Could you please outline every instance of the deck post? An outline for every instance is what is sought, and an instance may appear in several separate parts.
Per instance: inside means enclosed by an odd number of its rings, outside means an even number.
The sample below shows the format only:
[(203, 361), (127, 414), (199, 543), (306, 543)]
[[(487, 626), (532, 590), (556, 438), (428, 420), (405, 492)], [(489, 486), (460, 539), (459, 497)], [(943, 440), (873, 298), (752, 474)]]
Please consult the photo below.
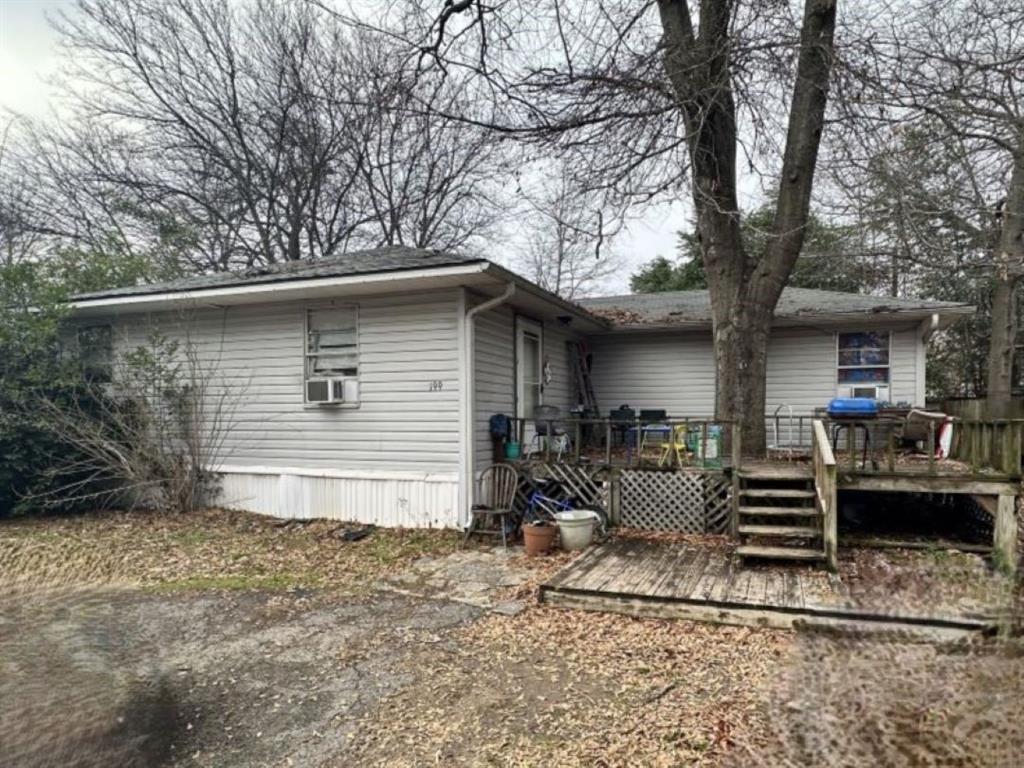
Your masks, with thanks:
[(993, 555), (997, 569), (1009, 575), (1015, 575), (1018, 563), (1018, 524), (1016, 512), (1016, 496), (1008, 494), (1000, 494), (998, 498), (994, 526)]
[(621, 470), (618, 468), (609, 468), (609, 520), (611, 525), (619, 525), (621, 522)]
[(1011, 475), (1016, 472), (1016, 468), (1019, 462), (1019, 457), (1014, 460), (1013, 451), (1016, 442), (1015, 437), (1015, 429), (1012, 421), (1007, 421), (1003, 426), (1003, 430), (1001, 450), (1001, 466), (1004, 473)]
[(738, 536), (738, 529), (740, 498), (740, 488), (741, 482), (740, 473), (742, 466), (742, 456), (741, 429), (739, 423), (733, 422), (731, 426), (731, 461), (732, 465), (731, 482), (732, 486), (731, 501), (731, 511), (729, 529), (730, 537), (734, 539)]
[(605, 456), (607, 465), (611, 466), (612, 460), (612, 424), (610, 419), (606, 420), (605, 443)]
[(928, 470), (930, 474), (936, 473), (936, 464), (935, 460), (936, 448), (935, 421), (928, 420), (928, 438), (927, 442), (928, 452)]
[(635, 443), (634, 466), (640, 466), (640, 455), (643, 443), (642, 438), (642, 426), (639, 417), (636, 417), (635, 422), (635, 428), (636, 432), (635, 437)]
[(578, 465), (580, 463), (581, 441), (581, 436), (582, 432), (580, 419), (575, 419), (574, 450), (574, 463)]

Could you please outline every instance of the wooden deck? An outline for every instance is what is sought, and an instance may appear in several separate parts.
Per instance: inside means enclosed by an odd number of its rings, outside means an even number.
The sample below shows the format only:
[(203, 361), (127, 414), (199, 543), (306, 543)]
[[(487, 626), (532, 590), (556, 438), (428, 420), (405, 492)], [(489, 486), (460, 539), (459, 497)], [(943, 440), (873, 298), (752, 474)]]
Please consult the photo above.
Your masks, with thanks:
[(655, 542), (643, 539), (615, 538), (587, 552), (541, 586), (540, 601), (563, 607), (617, 612), (640, 616), (689, 619), (719, 623), (786, 628), (816, 627), (851, 628), (861, 631), (908, 631), (943, 637), (988, 630), (994, 626), (995, 610), (943, 610), (926, 600), (905, 600), (906, 606), (917, 604), (917, 609), (900, 606), (899, 595), (880, 601), (863, 600), (851, 591), (841, 578), (811, 566), (746, 566), (732, 556), (732, 547), (724, 542), (708, 546), (678, 542)]

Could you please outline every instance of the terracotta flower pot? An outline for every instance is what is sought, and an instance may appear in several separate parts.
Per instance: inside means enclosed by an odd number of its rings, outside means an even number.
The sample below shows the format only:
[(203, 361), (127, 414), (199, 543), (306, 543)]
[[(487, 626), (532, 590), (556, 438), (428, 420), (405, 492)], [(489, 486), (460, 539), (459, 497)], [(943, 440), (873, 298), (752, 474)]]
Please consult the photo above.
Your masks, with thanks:
[(551, 550), (553, 546), (554, 539), (558, 532), (557, 526), (541, 524), (523, 524), (522, 529), (524, 538), (525, 548), (527, 555), (534, 556), (544, 554)]

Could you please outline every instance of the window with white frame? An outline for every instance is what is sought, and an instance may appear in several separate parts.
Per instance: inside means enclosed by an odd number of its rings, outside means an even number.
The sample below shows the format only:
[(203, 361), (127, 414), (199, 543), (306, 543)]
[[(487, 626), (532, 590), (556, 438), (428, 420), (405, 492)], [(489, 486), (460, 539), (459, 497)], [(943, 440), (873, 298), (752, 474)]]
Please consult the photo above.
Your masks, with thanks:
[(307, 380), (316, 380), (358, 376), (359, 369), (358, 350), (358, 312), (355, 306), (314, 308), (307, 311), (306, 326), (306, 354), (305, 359)]
[(890, 368), (891, 334), (887, 331), (858, 331), (837, 333), (837, 380), (839, 387), (844, 389), (869, 391), (873, 388), (887, 387), (890, 383)]
[(77, 329), (77, 344), (79, 357), (85, 377), (92, 382), (101, 383), (108, 383), (112, 380), (113, 370), (113, 343), (112, 328), (109, 324), (99, 325), (82, 326)]

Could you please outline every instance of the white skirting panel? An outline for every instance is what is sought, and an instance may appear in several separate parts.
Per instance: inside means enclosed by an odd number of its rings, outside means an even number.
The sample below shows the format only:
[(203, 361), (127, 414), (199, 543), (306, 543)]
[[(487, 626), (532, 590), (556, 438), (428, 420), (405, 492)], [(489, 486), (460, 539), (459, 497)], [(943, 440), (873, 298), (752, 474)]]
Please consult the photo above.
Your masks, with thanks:
[(456, 473), (398, 473), (255, 467), (221, 467), (221, 489), (219, 504), (225, 507), (292, 519), (323, 518), (393, 527), (424, 528), (458, 528), (458, 481)]

